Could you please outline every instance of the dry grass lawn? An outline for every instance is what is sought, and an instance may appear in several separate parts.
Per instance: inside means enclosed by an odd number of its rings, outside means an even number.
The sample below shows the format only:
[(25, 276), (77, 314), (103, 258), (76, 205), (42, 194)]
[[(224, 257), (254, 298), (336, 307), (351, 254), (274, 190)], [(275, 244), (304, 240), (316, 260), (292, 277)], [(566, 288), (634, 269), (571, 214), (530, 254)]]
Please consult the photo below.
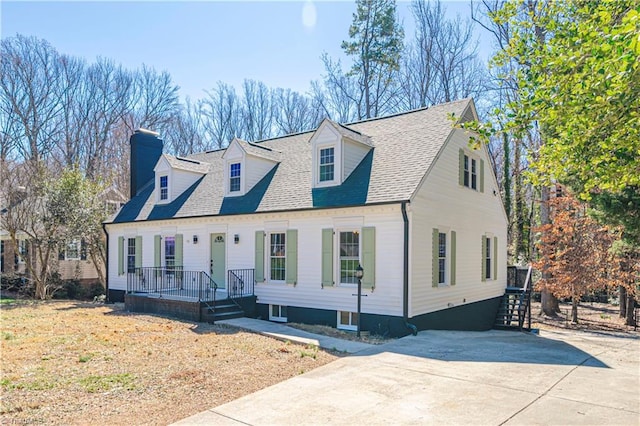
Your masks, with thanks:
[(167, 424), (258, 390), (333, 361), (336, 355), (311, 347), (301, 346), (222, 326), (186, 322), (148, 315), (125, 313), (121, 306), (71, 302), (24, 303), (2, 306), (0, 311), (1, 329), (0, 423), (91, 424)]

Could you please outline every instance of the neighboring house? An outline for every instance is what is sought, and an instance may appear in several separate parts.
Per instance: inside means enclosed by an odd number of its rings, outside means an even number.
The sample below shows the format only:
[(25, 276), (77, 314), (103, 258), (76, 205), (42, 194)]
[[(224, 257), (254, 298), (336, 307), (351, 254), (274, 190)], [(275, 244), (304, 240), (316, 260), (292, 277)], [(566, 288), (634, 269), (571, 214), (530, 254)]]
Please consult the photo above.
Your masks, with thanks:
[[(56, 270), (62, 280), (77, 280), (81, 283), (90, 284), (98, 281), (99, 275), (93, 262), (88, 257), (84, 242), (80, 236), (68, 242), (66, 246), (58, 252), (58, 262)], [(17, 235), (17, 250), (16, 250), (9, 234), (5, 229), (0, 229), (0, 273), (4, 275), (21, 275), (28, 276), (25, 259), (32, 255), (31, 261), (37, 264), (37, 260), (30, 247), (31, 243), (29, 237), (26, 233), (19, 231)], [(109, 187), (100, 195), (104, 202), (105, 211), (111, 216), (126, 202), (126, 197), (114, 187)], [(13, 206), (8, 206), (0, 210), (1, 215)]]
[(461, 121), (477, 119), (473, 100), (464, 100), (395, 115), (344, 125), (325, 119), (316, 130), (252, 143), (235, 138), (226, 149), (191, 155), (184, 159), (162, 154), (162, 141), (153, 133), (139, 129), (131, 138), (131, 199), (105, 228), (108, 234), (108, 298), (122, 302), (135, 272), (151, 266), (159, 270), (204, 271), (223, 289), (230, 285), (231, 272), (248, 269), (254, 272), (258, 316), (275, 321), (317, 323), (353, 330), (358, 322), (355, 271), (359, 264), (364, 268), (361, 329), (398, 336), (409, 333), (411, 324), (420, 329), (491, 329), (507, 280), (507, 220), (486, 148), (471, 149), (466, 131), (455, 128), (449, 113)]

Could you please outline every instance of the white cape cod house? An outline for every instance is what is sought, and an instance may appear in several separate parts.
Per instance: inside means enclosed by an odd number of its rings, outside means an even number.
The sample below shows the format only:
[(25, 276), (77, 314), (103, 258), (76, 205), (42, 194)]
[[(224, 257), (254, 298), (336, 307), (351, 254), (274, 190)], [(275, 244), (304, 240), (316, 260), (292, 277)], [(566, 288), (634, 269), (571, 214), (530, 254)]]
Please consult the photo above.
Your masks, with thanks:
[[(268, 320), (322, 324), (353, 330), (359, 319), (361, 328), (377, 334), (404, 335), (415, 329), (491, 329), (507, 280), (507, 220), (486, 148), (470, 149), (466, 131), (454, 128), (450, 113), (462, 121), (477, 119), (473, 102), (469, 99), (400, 114), (344, 125), (325, 119), (316, 130), (252, 143), (235, 138), (226, 149), (178, 157), (162, 154), (162, 141), (152, 132), (140, 130), (131, 137), (131, 199), (112, 220), (104, 225), (108, 236), (108, 296), (111, 301), (126, 301), (130, 310), (171, 313), (192, 319), (203, 319), (200, 313), (236, 293), (246, 314)], [(360, 264), (364, 270), (361, 315), (358, 319), (355, 270)], [(200, 302), (195, 311), (179, 303)], [(216, 293), (214, 305), (209, 295), (213, 288)]]

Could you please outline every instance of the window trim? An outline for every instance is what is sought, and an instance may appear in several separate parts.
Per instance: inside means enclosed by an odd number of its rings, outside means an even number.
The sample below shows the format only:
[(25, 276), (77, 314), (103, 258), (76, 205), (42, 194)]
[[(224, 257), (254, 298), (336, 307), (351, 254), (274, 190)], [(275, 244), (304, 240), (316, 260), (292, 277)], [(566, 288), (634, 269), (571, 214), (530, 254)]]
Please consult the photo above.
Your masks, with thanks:
[[(342, 155), (340, 141), (333, 141), (330, 143), (317, 144), (314, 149), (313, 170), (314, 187), (325, 187), (338, 185), (341, 183), (342, 167), (341, 158)], [(320, 178), (321, 156), (321, 152), (327, 149), (333, 149), (333, 179), (321, 181)]]
[[(163, 236), (161, 245), (162, 249), (162, 253), (161, 257), (163, 266), (167, 271), (169, 274), (171, 270), (175, 271), (176, 267), (175, 260), (176, 262), (176, 239), (175, 234), (171, 236)], [(169, 241), (173, 241), (173, 266), (174, 267), (170, 268), (167, 263), (168, 258), (167, 251), (167, 245)]]
[[(338, 329), (350, 331), (357, 331), (358, 325), (358, 320), (359, 320), (357, 312), (347, 311), (343, 311), (337, 310), (337, 324), (336, 328)], [(348, 324), (342, 323), (342, 314), (348, 314), (349, 322)], [(356, 322), (354, 324), (354, 317), (356, 318)]]
[[(269, 319), (270, 321), (279, 322), (284, 322), (284, 323), (288, 322), (288, 314), (287, 310), (288, 306), (284, 305), (274, 304), (269, 304)], [(279, 316), (274, 316), (273, 313), (273, 309), (276, 308), (276, 306), (278, 310)], [(286, 315), (282, 315), (283, 311), (284, 309)]]
[[(438, 286), (448, 286), (450, 281), (450, 269), (447, 265), (450, 260), (450, 242), (449, 231), (444, 229), (438, 228), (438, 233), (439, 238), (438, 247), (439, 247), (438, 260), (439, 264), (438, 271), (439, 275), (438, 280)], [(441, 236), (444, 236), (444, 256), (441, 255), (440, 248), (440, 240)], [(445, 264), (443, 269), (440, 265), (441, 261)], [(443, 277), (441, 282), (440, 277), (441, 272)]]
[(483, 255), (483, 259), (485, 263), (485, 272), (484, 281), (494, 280), (493, 273), (493, 249), (494, 251), (493, 244), (493, 236), (485, 234), (484, 236), (485, 240), (485, 252)]
[(465, 150), (461, 149), (462, 153), (462, 157), (461, 158), (463, 162), (461, 169), (463, 174), (461, 182), (462, 186), (477, 192), (483, 192), (481, 189), (481, 182), (482, 178), (480, 175), (482, 171), (481, 163), (482, 159), (478, 156), (472, 154)]
[[(135, 271), (136, 244), (136, 237), (127, 237), (125, 240), (125, 269), (126, 273), (134, 273)], [(132, 267), (129, 267), (130, 257), (133, 256)], [(129, 252), (132, 247), (133, 249), (133, 253)]]
[[(360, 227), (356, 229), (350, 228), (339, 228), (335, 229), (335, 238), (334, 238), (336, 247), (335, 250), (335, 281), (338, 286), (349, 287), (353, 287), (357, 286), (357, 278), (355, 283), (342, 283), (342, 263), (341, 265), (342, 258), (340, 249), (341, 243), (341, 234), (350, 232), (358, 235), (358, 264), (362, 266), (362, 236), (361, 238), (362, 231)], [(356, 257), (354, 256), (344, 256), (347, 257)], [(347, 260), (355, 260), (353, 259), (344, 259)]]
[[(230, 162), (228, 169), (228, 183), (229, 193), (238, 194), (242, 193), (242, 169), (243, 169), (241, 160), (240, 162)], [(238, 168), (236, 177), (233, 175), (234, 171), (234, 165)], [(233, 189), (235, 180), (237, 180), (237, 189)]]
[[(267, 275), (266, 277), (268, 282), (278, 284), (282, 284), (286, 283), (286, 273), (287, 267), (286, 263), (287, 249), (287, 245), (286, 230), (274, 230), (266, 232), (266, 241), (268, 246), (265, 254), (266, 256)], [(284, 251), (283, 256), (277, 258), (283, 258), (285, 266), (283, 272), (283, 280), (278, 280), (272, 279), (271, 260), (272, 259), (271, 252), (271, 236), (275, 234), (282, 234), (284, 239)]]
[[(335, 180), (335, 151), (336, 151), (334, 146), (328, 146), (326, 147), (320, 147), (319, 151), (318, 164), (318, 183), (330, 182)], [(323, 179), (323, 167), (328, 167), (331, 166), (331, 179)], [(327, 151), (331, 149), (331, 162), (323, 163), (323, 151)], [(325, 156), (328, 157), (328, 155)]]
[[(82, 256), (81, 251), (82, 253), (82, 244), (81, 240), (80, 240), (75, 239), (70, 241), (65, 244), (64, 255), (64, 260), (67, 261), (72, 261), (81, 260)], [(76, 252), (77, 256), (75, 257), (70, 257), (69, 253), (69, 249), (72, 244), (76, 246)]]
[[(168, 202), (169, 200), (169, 175), (167, 174), (165, 175), (160, 175), (159, 178), (159, 186), (158, 184), (159, 190), (159, 201), (164, 202)], [(164, 186), (162, 185), (163, 181), (163, 177), (164, 178), (166, 185)]]

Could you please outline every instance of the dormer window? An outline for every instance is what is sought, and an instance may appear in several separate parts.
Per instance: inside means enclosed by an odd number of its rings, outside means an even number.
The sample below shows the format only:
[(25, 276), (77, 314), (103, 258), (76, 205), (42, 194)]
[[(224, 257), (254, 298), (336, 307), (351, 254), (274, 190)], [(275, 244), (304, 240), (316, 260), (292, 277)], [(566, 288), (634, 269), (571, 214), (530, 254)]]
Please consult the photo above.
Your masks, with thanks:
[(241, 163), (234, 163), (230, 165), (229, 190), (231, 192), (237, 192), (241, 190)]
[(320, 152), (320, 161), (319, 178), (320, 182), (330, 181), (334, 181), (334, 149), (332, 146), (331, 148), (321, 149)]
[(168, 176), (160, 176), (160, 200), (168, 200)]

